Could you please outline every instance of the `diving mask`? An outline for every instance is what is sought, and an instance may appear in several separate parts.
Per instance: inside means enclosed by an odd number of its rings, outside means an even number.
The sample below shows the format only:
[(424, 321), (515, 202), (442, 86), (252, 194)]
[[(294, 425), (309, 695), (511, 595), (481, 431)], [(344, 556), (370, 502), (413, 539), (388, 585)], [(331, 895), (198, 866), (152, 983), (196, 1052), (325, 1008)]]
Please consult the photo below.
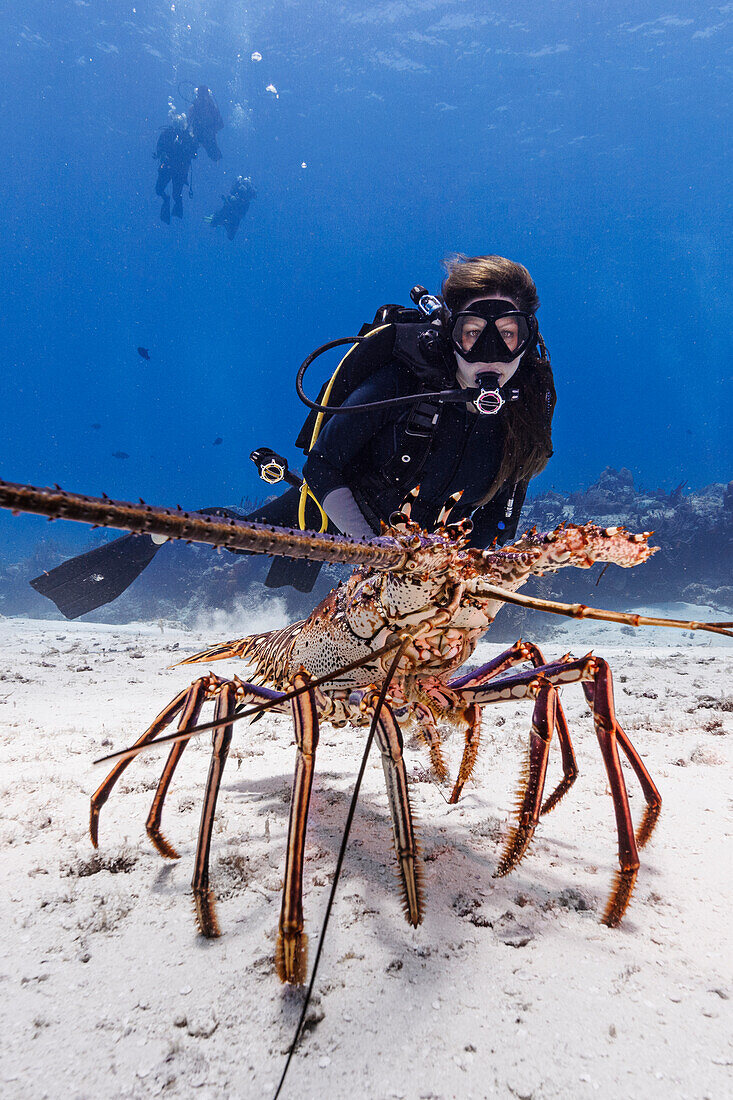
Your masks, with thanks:
[(538, 327), (534, 314), (518, 310), (511, 301), (496, 299), (485, 299), (472, 303), (470, 307), (455, 314), (452, 319), (451, 338), (454, 349), (461, 358), (470, 363), (509, 363), (523, 354), (537, 339)]

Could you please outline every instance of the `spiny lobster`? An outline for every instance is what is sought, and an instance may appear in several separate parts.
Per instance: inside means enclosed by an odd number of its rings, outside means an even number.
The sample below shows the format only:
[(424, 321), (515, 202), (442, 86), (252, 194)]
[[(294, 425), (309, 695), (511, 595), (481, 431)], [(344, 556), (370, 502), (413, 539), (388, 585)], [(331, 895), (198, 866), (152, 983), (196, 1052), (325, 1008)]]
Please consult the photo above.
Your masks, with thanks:
[[(438, 724), (442, 721), (465, 727), (465, 747), (449, 800), (456, 803), (473, 770), (479, 749), (482, 708), (491, 703), (529, 698), (534, 704), (527, 759), (520, 781), (516, 817), (495, 874), (507, 875), (526, 854), (540, 816), (556, 806), (578, 776), (575, 756), (557, 688), (580, 682), (590, 707), (610, 787), (617, 823), (619, 867), (603, 919), (612, 928), (620, 922), (631, 898), (639, 868), (638, 850), (649, 841), (661, 809), (661, 797), (641, 758), (615, 717), (611, 671), (604, 659), (591, 655), (548, 662), (535, 644), (519, 641), (479, 669), (456, 675), (505, 601), (579, 617), (706, 630), (731, 636), (730, 623), (707, 624), (656, 619), (534, 599), (514, 594), (528, 579), (568, 566), (587, 568), (600, 561), (630, 568), (647, 560), (655, 551), (647, 542), (650, 532), (635, 535), (622, 528), (568, 525), (541, 536), (532, 531), (507, 548), (482, 550), (467, 547), (467, 527), (448, 524), (445, 510), (440, 528), (428, 535), (406, 516), (369, 543), (229, 521), (213, 521), (188, 513), (127, 504), (0, 482), (1, 507), (260, 552), (361, 563), (347, 582), (334, 589), (306, 619), (285, 628), (220, 644), (185, 659), (182, 665), (239, 657), (254, 665), (253, 679), (221, 678), (210, 671), (178, 694), (130, 749), (114, 755), (115, 765), (91, 799), (90, 831), (96, 847), (100, 811), (129, 762), (143, 748), (164, 742), (172, 745), (145, 824), (151, 840), (163, 857), (178, 858), (160, 827), (165, 796), (188, 740), (202, 729), (213, 729), (213, 750), (205, 793), (192, 888), (200, 931), (209, 938), (219, 934), (208, 864), (216, 802), (236, 718), (268, 710), (293, 710), (297, 748), (276, 962), (281, 980), (300, 985), (306, 974), (307, 938), (303, 930), (302, 883), (306, 825), (321, 720), (336, 725), (373, 726), (382, 756), (406, 919), (415, 927), (423, 920), (423, 890), (403, 752), (402, 728), (412, 727), (428, 749), (433, 770), (440, 781), (448, 779)], [(641, 787), (647, 806), (634, 833), (619, 749), (627, 759)], [(564, 775), (554, 791), (542, 801), (552, 732), (557, 731)], [(214, 723), (196, 726), (204, 702), (215, 701)], [(159, 736), (178, 715), (178, 733)], [(508, 671), (527, 663), (528, 671)]]

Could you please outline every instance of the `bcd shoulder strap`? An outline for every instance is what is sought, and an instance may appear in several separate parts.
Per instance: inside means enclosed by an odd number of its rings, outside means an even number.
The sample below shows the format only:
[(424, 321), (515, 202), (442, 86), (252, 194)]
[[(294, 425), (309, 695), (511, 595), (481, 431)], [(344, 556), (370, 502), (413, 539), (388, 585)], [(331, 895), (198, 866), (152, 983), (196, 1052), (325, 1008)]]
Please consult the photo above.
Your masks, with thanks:
[(413, 406), (404, 424), (398, 426), (398, 435), (396, 453), (384, 466), (381, 473), (389, 485), (397, 485), (406, 480), (414, 481), (422, 469), (427, 459), (444, 405), (437, 399), (426, 399)]

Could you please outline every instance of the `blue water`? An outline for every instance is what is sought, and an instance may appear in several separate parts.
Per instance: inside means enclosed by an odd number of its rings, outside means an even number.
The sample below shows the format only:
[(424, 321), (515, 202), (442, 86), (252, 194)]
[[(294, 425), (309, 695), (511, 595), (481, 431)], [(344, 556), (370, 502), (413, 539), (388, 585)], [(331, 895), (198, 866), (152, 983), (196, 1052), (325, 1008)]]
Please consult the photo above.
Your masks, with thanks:
[[(292, 383), (299, 362), (320, 342), (355, 333), (383, 301), (406, 301), (415, 282), (439, 289), (442, 257), (450, 252), (500, 253), (527, 264), (539, 287), (541, 329), (552, 354), (558, 393), (554, 459), (532, 488), (572, 489), (591, 483), (606, 465), (629, 467), (643, 486), (701, 485), (733, 477), (731, 397), (731, 216), (730, 80), (733, 4), (634, 2), (497, 5), (497, 11), (460, 0), (396, 0), (384, 3), (299, 2), (263, 3), (3, 0), (0, 215), (3, 249), (0, 397), (3, 413), (1, 477), (186, 507), (265, 495), (247, 455), (254, 446), (268, 443), (299, 464), (292, 442), (304, 415)], [(161, 223), (151, 154), (172, 102), (185, 110), (184, 80), (211, 85), (227, 124), (219, 137), (224, 160), (214, 165), (200, 149), (182, 222)], [(258, 194), (233, 243), (203, 222), (239, 172), (252, 175)], [(41, 520), (0, 516), (4, 547), (47, 536)], [(149, 363), (137, 356), (138, 344), (150, 349)]]

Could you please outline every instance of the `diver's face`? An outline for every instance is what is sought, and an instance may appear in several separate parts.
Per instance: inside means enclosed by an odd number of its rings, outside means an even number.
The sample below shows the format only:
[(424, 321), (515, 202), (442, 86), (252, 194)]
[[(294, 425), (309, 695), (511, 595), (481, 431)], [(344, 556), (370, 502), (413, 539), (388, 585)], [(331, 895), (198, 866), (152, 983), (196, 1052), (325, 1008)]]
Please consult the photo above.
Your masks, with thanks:
[[(477, 377), (487, 371), (493, 371), (499, 378), (499, 385), (503, 386), (515, 373), (521, 360), (521, 355), (507, 363), (466, 362), (456, 351), (457, 368), (456, 377), (461, 388), (471, 388), (475, 386)], [(503, 318), (498, 325), (501, 335), (510, 351), (519, 345), (519, 327), (515, 318)], [(464, 327), (461, 333), (460, 342), (468, 353), (487, 322), (480, 318), (476, 318)], [(510, 301), (516, 310), (520, 309), (519, 304), (505, 294), (494, 293), (476, 296), (461, 306), (461, 310), (467, 310), (476, 302), (488, 300)]]

